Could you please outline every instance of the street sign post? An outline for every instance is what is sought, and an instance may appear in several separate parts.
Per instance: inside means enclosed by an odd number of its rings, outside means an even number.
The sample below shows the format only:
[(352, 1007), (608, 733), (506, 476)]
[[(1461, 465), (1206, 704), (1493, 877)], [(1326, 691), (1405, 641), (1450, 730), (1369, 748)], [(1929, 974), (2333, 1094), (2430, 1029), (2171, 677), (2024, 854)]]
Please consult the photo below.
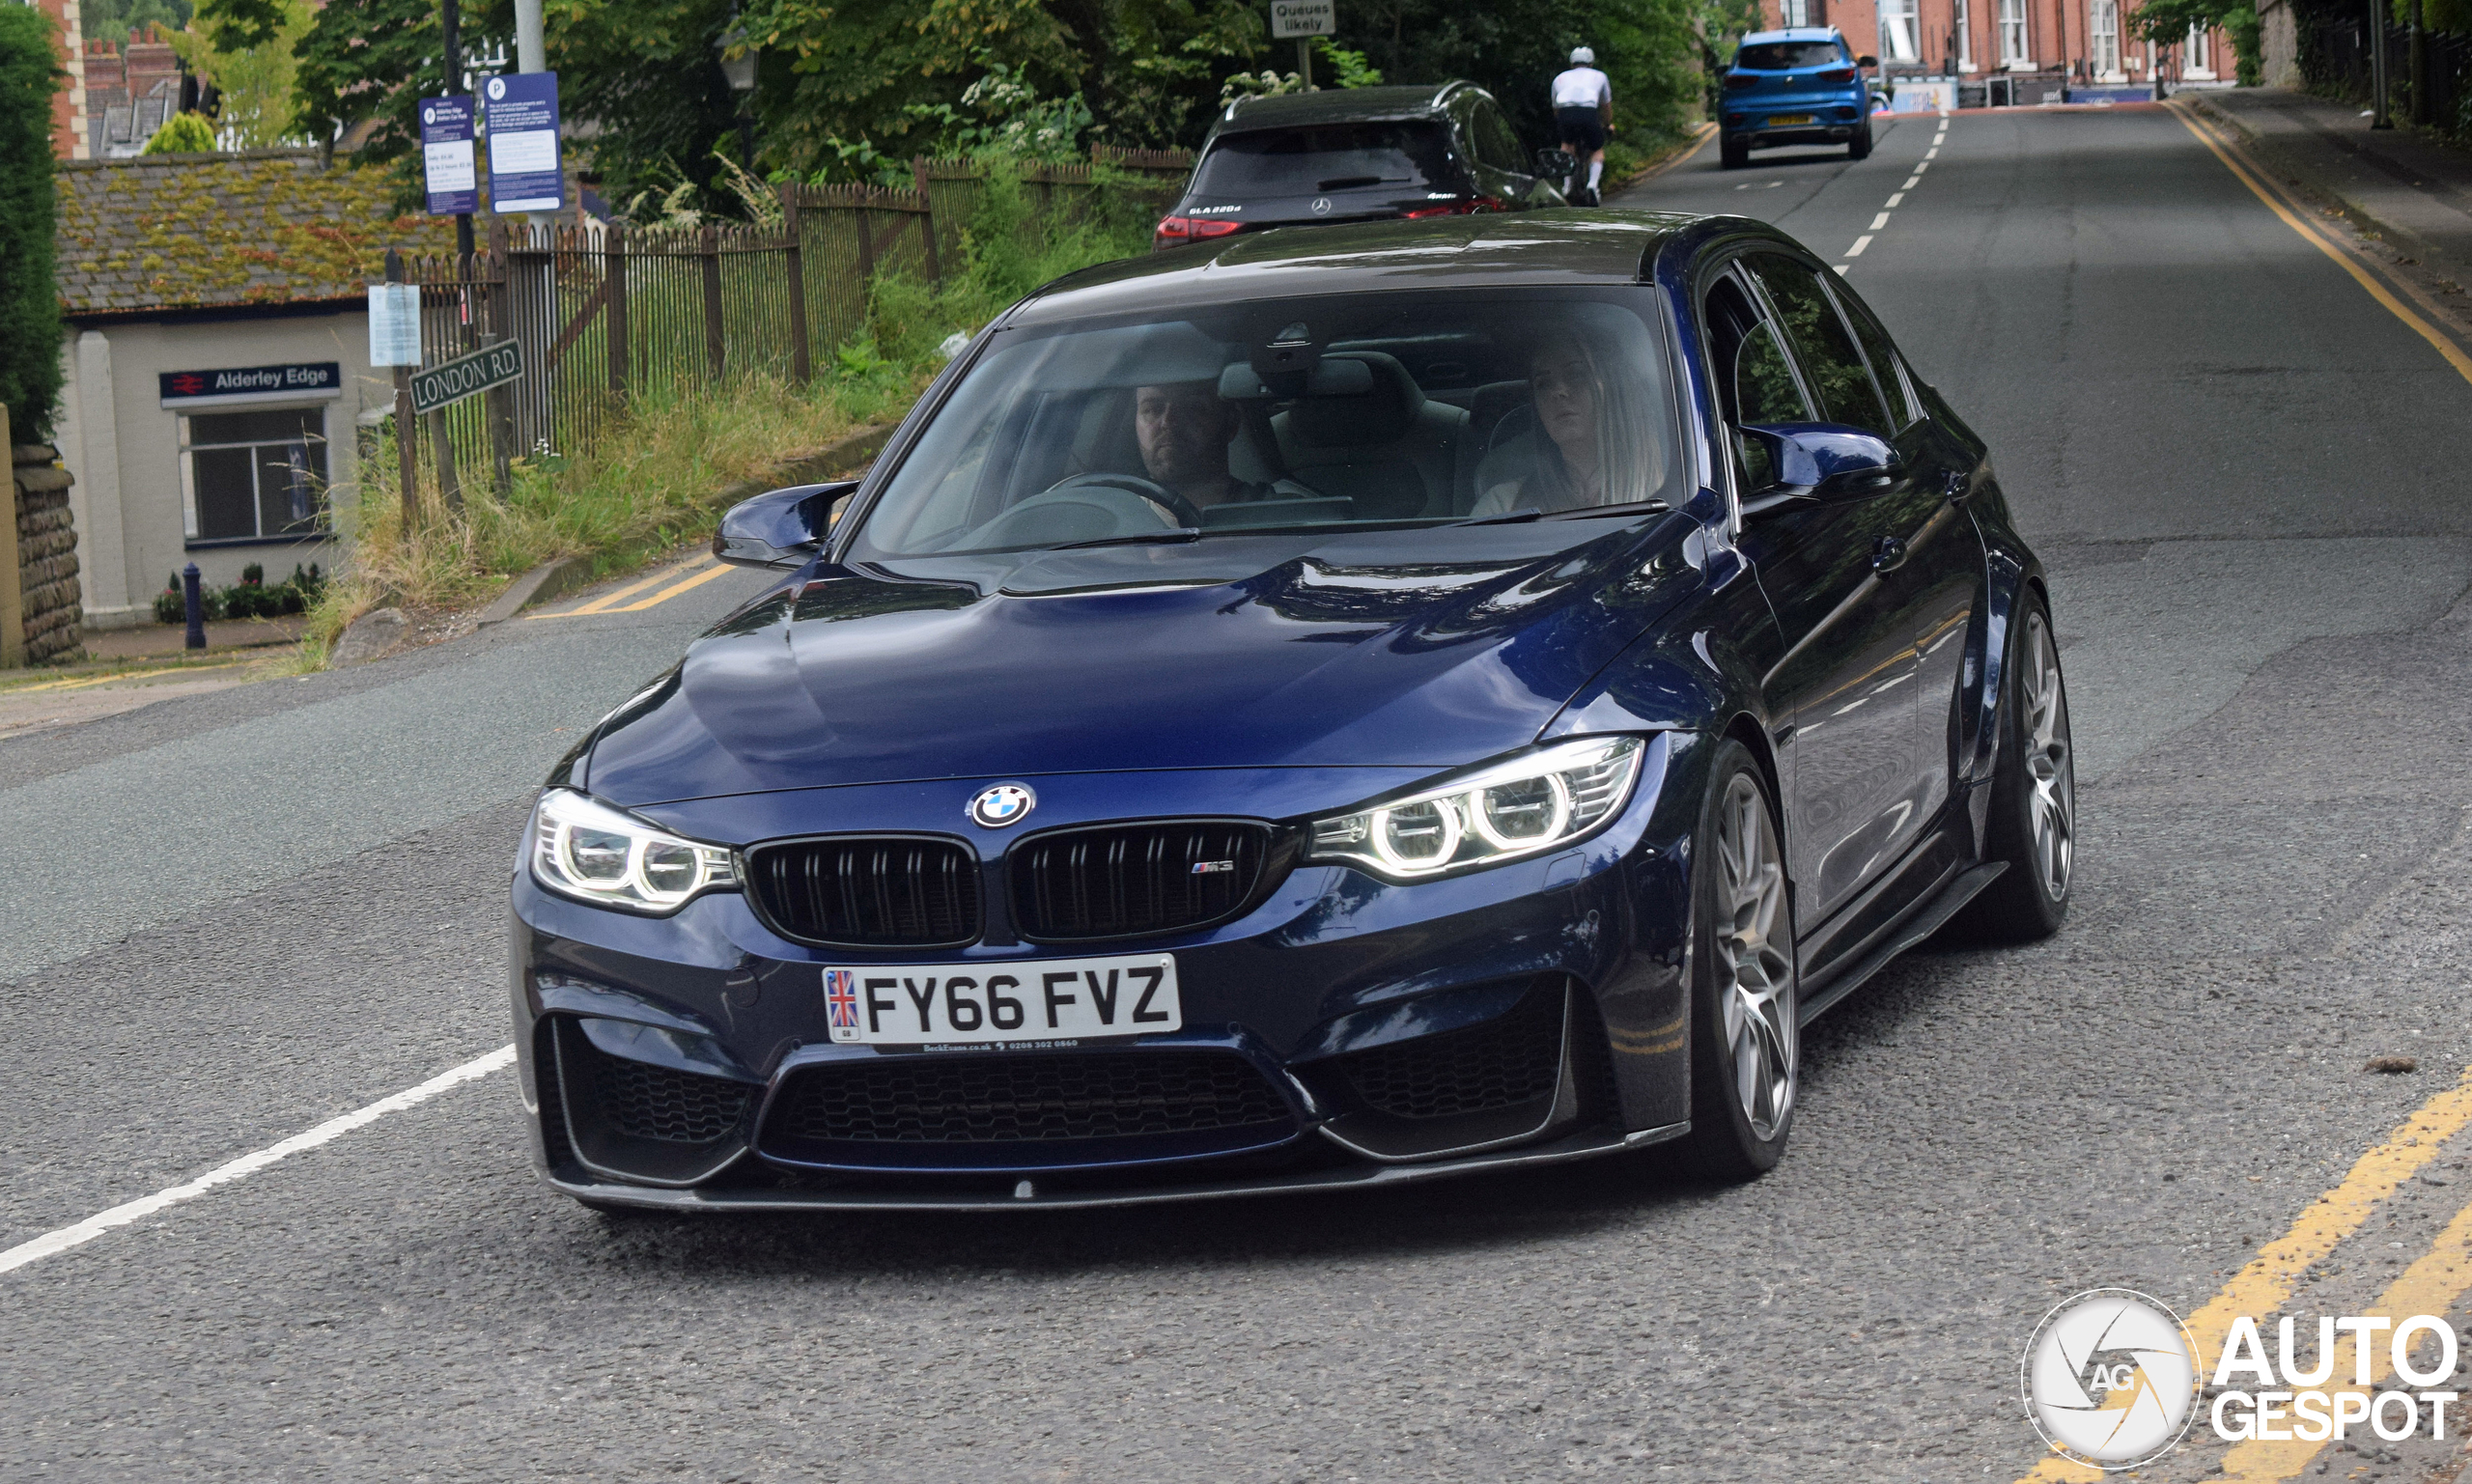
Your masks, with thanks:
[(423, 415), (468, 397), (520, 378), (525, 373), (520, 344), (512, 340), (482, 348), (476, 351), (413, 374), (409, 381), (413, 414)]
[(477, 210), (477, 174), (475, 157), (473, 99), (466, 95), (423, 98), (419, 106), (427, 213), (435, 216), (463, 215)]
[(1298, 46), (1300, 81), (1306, 91), (1311, 91), (1310, 39), (1335, 34), (1335, 0), (1271, 0), (1272, 31), (1275, 39), (1296, 39)]
[(484, 87), (492, 210), (497, 214), (554, 213), (565, 205), (556, 72), (517, 72), (491, 78)]

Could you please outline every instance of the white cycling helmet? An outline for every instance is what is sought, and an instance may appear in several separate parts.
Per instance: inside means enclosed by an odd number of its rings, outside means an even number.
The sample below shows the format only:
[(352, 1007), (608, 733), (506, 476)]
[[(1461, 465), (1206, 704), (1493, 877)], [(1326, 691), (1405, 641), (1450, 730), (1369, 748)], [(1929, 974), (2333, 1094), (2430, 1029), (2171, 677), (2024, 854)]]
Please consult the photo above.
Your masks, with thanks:
[(1595, 59), (1592, 49), (1587, 46), (1579, 46), (1571, 52), (1569, 60), (1573, 66), (1593, 66)]

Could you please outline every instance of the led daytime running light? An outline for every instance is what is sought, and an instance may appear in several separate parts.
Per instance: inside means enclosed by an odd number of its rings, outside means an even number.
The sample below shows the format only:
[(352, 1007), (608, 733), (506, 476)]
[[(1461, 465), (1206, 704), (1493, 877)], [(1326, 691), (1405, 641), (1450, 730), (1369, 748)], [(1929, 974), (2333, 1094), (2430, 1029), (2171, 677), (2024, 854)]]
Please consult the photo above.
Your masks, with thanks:
[[(1392, 880), (1415, 880), (1503, 863), (1575, 843), (1616, 817), (1631, 795), (1645, 750), (1643, 738), (1579, 738), (1475, 771), (1446, 786), (1382, 805), (1313, 822), (1308, 859), (1356, 863)], [(1542, 808), (1542, 827), (1521, 834), (1504, 827), (1506, 815), (1512, 825)], [(1434, 834), (1433, 850), (1402, 851), (1401, 835)]]
[(738, 888), (741, 880), (735, 853), (728, 848), (682, 838), (569, 789), (545, 790), (533, 815), (529, 858), (534, 879), (548, 889), (590, 904), (650, 914), (666, 914), (706, 890)]

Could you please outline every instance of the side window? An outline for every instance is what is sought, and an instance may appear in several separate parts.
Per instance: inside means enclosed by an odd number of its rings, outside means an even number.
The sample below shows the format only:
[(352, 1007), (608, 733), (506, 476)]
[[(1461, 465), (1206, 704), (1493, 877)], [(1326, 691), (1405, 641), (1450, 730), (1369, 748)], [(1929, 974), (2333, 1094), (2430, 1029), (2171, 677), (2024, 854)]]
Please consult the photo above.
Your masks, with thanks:
[[(1753, 425), (1812, 421), (1812, 413), (1779, 339), (1775, 325), (1730, 274), (1718, 280), (1704, 299), (1704, 321), (1709, 335), (1710, 364), (1725, 416), (1736, 429)], [(1774, 480), (1764, 444), (1735, 436), (1734, 441), (1745, 490), (1763, 488)]]
[(1781, 255), (1759, 253), (1750, 261), (1776, 308), (1819, 404), (1821, 420), (1859, 428), (1890, 438), (1897, 429), (1856, 344), (1812, 267)]
[(1834, 285), (1831, 289), (1863, 349), (1900, 431), (1921, 420), (1922, 413), (1903, 376), (1892, 341), (1864, 305), (1842, 285)]
[(1476, 148), (1481, 158), (1492, 167), (1508, 173), (1525, 175), (1532, 172), (1522, 152), (1517, 136), (1500, 109), (1490, 104), (1480, 104), (1475, 114)]

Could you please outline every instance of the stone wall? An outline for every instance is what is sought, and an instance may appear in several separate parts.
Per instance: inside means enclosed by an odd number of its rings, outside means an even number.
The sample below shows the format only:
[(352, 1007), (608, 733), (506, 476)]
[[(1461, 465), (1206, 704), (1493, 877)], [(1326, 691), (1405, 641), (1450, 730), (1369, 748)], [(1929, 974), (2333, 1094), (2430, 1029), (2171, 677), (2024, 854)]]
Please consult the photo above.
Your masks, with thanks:
[(73, 478), (59, 463), (57, 450), (47, 445), (15, 445), (12, 451), (20, 596), (26, 663), (38, 664), (74, 658), (82, 652), (82, 615), (78, 559), (69, 493)]

